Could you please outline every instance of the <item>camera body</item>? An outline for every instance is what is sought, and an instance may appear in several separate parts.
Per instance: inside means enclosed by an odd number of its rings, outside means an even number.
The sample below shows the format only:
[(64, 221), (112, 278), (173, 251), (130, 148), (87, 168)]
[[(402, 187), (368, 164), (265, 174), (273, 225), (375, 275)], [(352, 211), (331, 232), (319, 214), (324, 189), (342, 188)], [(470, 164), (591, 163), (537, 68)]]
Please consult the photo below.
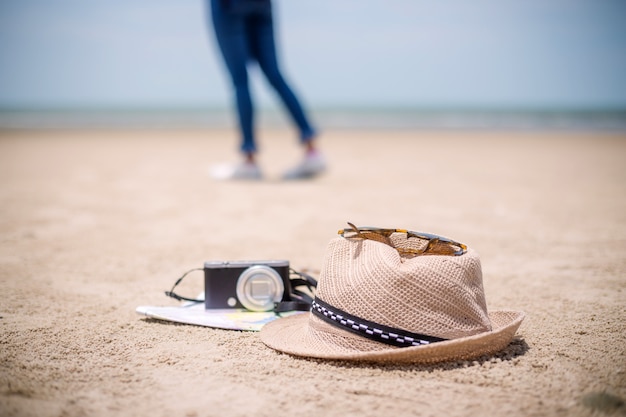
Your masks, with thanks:
[(269, 311), (273, 309), (276, 302), (289, 301), (289, 295), (291, 291), (289, 275), (290, 273), (289, 262), (285, 260), (266, 260), (262, 261), (208, 261), (204, 263), (205, 297), (205, 309), (216, 309), (243, 308), (253, 311)]

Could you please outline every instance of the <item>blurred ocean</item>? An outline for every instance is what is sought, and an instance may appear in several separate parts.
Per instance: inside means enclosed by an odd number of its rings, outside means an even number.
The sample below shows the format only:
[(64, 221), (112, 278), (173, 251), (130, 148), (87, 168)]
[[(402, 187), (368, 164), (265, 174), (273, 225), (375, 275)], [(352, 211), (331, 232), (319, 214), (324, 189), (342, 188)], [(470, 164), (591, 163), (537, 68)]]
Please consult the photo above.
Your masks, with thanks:
[[(432, 110), (401, 108), (323, 108), (310, 110), (311, 118), (320, 129), (397, 129), (401, 130), (420, 129), (457, 130), (461, 129), (492, 130), (585, 130), (626, 131), (626, 110)], [(234, 113), (229, 109), (194, 108), (166, 110), (162, 109), (104, 109), (0, 110), (0, 129), (182, 129), (229, 128), (234, 126), (236, 122)], [(257, 123), (260, 128), (278, 128), (287, 127), (290, 121), (281, 109), (257, 109)]]

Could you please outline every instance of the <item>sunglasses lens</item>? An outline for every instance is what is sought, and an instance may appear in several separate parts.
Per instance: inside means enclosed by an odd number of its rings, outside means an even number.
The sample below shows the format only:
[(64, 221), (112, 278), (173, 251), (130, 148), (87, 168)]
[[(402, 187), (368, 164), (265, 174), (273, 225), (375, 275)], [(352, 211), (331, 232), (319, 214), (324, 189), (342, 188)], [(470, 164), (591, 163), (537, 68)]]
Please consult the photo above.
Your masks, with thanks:
[(349, 223), (351, 227), (346, 229), (340, 230), (339, 234), (346, 238), (353, 238), (373, 240), (392, 246), (402, 254), (411, 255), (460, 255), (466, 252), (467, 249), (465, 245), (450, 240), (439, 236), (427, 234), (420, 234), (406, 230), (394, 229), (359, 228)]
[(389, 237), (388, 238), (389, 234), (385, 233), (381, 233), (377, 231), (361, 231), (362, 236), (367, 239), (374, 240), (383, 243), (387, 244), (391, 244)]
[(431, 244), (426, 248), (425, 254), (449, 255), (453, 255), (459, 251), (460, 249), (446, 242), (436, 241), (431, 241)]

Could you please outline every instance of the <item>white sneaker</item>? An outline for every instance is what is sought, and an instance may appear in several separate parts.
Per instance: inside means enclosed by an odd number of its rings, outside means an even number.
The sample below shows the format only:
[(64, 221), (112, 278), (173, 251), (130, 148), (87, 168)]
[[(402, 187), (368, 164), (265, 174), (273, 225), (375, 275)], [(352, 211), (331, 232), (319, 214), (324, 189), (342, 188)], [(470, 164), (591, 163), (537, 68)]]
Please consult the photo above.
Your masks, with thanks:
[(260, 168), (256, 164), (245, 162), (235, 165), (222, 165), (213, 167), (211, 171), (211, 176), (216, 179), (221, 180), (258, 180), (262, 179), (262, 174)]
[(294, 167), (286, 171), (283, 175), (283, 180), (307, 179), (318, 175), (325, 171), (326, 167), (326, 160), (320, 152), (317, 151), (312, 153), (308, 153), (300, 163)]

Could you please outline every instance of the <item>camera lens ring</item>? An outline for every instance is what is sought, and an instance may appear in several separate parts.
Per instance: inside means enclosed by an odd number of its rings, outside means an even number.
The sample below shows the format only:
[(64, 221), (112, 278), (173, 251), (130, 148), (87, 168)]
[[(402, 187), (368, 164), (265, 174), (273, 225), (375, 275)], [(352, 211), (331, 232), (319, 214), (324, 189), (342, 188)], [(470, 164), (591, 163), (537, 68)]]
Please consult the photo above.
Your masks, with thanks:
[(279, 273), (271, 267), (264, 265), (255, 265), (248, 268), (242, 272), (237, 281), (236, 292), (239, 302), (247, 309), (253, 311), (268, 311), (273, 309), (275, 302), (281, 301), (284, 291), (284, 283)]

